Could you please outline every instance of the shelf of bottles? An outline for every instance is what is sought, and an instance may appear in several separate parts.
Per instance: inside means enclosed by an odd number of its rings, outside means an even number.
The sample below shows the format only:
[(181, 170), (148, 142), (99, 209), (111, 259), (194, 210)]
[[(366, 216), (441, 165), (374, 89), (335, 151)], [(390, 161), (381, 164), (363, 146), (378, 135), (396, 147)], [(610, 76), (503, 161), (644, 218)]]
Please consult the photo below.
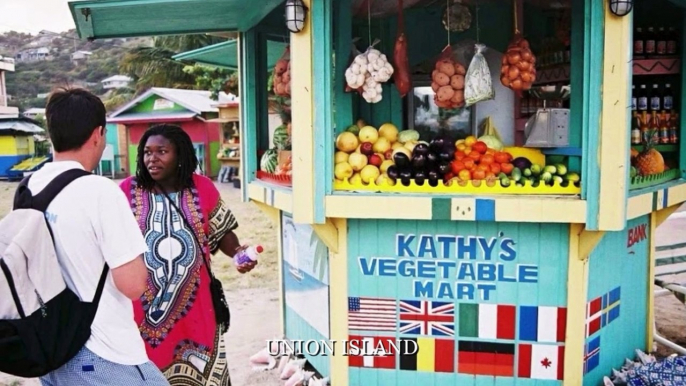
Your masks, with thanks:
[[(632, 166), (632, 176), (631, 189), (644, 188), (648, 177), (653, 185), (665, 182), (679, 176), (669, 171), (677, 167), (678, 153), (680, 115), (678, 98), (681, 94), (680, 90), (681, 62), (679, 52), (678, 33), (674, 27), (638, 27), (634, 34), (633, 57), (632, 114), (631, 128)], [(653, 174), (658, 168), (654, 168), (656, 155), (646, 156), (647, 151), (651, 148), (658, 152), (665, 165), (663, 173)], [(646, 163), (641, 160), (650, 159), (649, 167), (644, 167)], [(665, 178), (656, 178), (663, 174)]]

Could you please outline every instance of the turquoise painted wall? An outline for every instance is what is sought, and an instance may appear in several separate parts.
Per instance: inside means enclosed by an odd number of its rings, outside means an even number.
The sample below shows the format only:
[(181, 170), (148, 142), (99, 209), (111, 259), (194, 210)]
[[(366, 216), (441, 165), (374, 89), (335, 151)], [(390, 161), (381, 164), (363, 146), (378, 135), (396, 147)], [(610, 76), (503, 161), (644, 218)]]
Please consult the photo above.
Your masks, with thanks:
[[(106, 127), (107, 130), (106, 135), (106, 143), (112, 145), (114, 156), (114, 167), (116, 172), (120, 171), (122, 167), (119, 156), (118, 131), (117, 124), (107, 124)], [(103, 173), (110, 173), (109, 165), (103, 165)]]
[(622, 366), (625, 358), (635, 358), (635, 349), (645, 350), (647, 325), (646, 314), (649, 287), (647, 281), (649, 258), (649, 233), (650, 225), (648, 216), (643, 216), (628, 222), (628, 227), (624, 231), (607, 233), (590, 256), (588, 298), (590, 313), (589, 319), (595, 320), (586, 327), (591, 333), (587, 334), (585, 354), (590, 352), (584, 386), (595, 386), (602, 383), (602, 377), (608, 375), (607, 370), (611, 368), (618, 368)]
[[(350, 360), (350, 385), (503, 385), (561, 385), (556, 372), (552, 374), (552, 379), (535, 379), (537, 368), (529, 378), (512, 377), (532, 370), (525, 363), (528, 344), (537, 344), (557, 354), (564, 349), (562, 343), (547, 342), (540, 330), (559, 339), (558, 330), (563, 332), (566, 319), (568, 243), (570, 230), (566, 224), (528, 224), (479, 222), (362, 220), (348, 220), (348, 287), (349, 301), (348, 324), (350, 337), (417, 338), (421, 345), (417, 358), (397, 356), (388, 362), (372, 363), (386, 368), (366, 368), (359, 358)], [(412, 306), (444, 310), (429, 318), (441, 318), (442, 323), (413, 329), (412, 320), (425, 318), (412, 311)], [(493, 349), (488, 343), (500, 344), (498, 351), (511, 351), (511, 356), (491, 354), (473, 355), (465, 350), (468, 345), (486, 350)], [(476, 323), (470, 311), (486, 312), (493, 307), (483, 305), (499, 305), (496, 316), (483, 314)], [(551, 356), (548, 371), (555, 371), (558, 361)], [(375, 309), (384, 308), (386, 313), (379, 319)], [(479, 368), (469, 366), (475, 359), (480, 362)], [(510, 374), (510, 376), (478, 375), (474, 374)], [(552, 321), (548, 324), (539, 323), (538, 319)], [(401, 370), (414, 367), (420, 370)], [(427, 291), (433, 286), (434, 294)]]

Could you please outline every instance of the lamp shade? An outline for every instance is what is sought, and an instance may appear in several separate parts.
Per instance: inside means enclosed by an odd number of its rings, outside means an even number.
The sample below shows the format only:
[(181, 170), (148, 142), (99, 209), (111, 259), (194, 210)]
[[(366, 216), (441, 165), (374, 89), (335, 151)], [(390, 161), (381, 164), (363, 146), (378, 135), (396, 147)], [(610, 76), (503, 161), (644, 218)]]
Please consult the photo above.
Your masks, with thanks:
[(304, 27), (306, 17), (307, 9), (302, 0), (287, 0), (285, 6), (285, 19), (288, 30), (294, 33), (298, 33), (302, 31)]
[(631, 12), (633, 8), (633, 0), (609, 0), (610, 4), (610, 11), (615, 15), (620, 16), (625, 16)]

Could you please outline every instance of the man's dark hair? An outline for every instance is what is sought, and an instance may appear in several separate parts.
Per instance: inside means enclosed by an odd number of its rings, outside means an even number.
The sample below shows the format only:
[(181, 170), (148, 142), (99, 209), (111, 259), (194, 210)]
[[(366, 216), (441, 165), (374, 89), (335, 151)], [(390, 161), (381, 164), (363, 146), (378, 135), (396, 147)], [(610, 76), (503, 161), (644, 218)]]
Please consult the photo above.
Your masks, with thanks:
[(85, 89), (75, 88), (61, 88), (56, 90), (50, 95), (46, 108), (46, 117), (49, 135), (55, 151), (62, 152), (80, 149), (89, 139), (96, 128), (106, 126), (106, 108), (99, 98)]
[(198, 165), (198, 161), (193, 144), (189, 135), (180, 127), (176, 125), (166, 124), (160, 124), (152, 127), (145, 132), (140, 140), (138, 147), (136, 179), (139, 186), (144, 189), (151, 190), (155, 187), (155, 182), (149, 173), (144, 163), (144, 156), (146, 143), (151, 136), (162, 136), (168, 140), (175, 147), (178, 165), (177, 172), (177, 184), (179, 189), (191, 188), (193, 184), (192, 176)]

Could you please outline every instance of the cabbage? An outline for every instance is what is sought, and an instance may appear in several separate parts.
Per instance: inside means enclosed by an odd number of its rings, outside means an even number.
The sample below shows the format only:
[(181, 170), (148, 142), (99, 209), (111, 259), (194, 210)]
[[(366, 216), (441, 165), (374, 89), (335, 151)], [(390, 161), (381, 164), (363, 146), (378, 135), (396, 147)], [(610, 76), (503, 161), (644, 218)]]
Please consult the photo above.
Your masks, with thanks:
[(502, 143), (496, 136), (492, 135), (485, 135), (478, 138), (478, 141), (482, 141), (483, 142), (490, 148), (495, 150), (500, 151), (504, 148)]
[(415, 130), (404, 130), (399, 133), (398, 138), (398, 142), (403, 143), (403, 144), (409, 141), (418, 141), (419, 139), (419, 133)]

